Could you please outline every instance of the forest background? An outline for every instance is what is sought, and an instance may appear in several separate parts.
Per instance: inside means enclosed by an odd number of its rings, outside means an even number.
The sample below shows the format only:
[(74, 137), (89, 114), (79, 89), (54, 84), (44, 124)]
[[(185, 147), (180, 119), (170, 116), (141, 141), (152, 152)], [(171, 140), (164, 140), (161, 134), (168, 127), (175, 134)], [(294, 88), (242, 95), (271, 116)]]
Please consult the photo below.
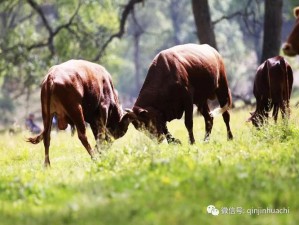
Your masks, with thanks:
[[(111, 73), (113, 81), (119, 93), (124, 107), (131, 107), (141, 87), (152, 59), (160, 51), (178, 44), (191, 43), (207, 43), (217, 48), (224, 59), (231, 90), (236, 104), (250, 104), (254, 102), (252, 92), (253, 79), (258, 65), (266, 59), (275, 55), (282, 54), (281, 47), (295, 22), (293, 11), (297, 1), (293, 0), (228, 0), (224, 1), (210, 0), (93, 0), (1, 0), (0, 5), (0, 115), (0, 129), (4, 129), (15, 124), (23, 125), (24, 118), (30, 113), (35, 113), (37, 118), (41, 122), (40, 103), (40, 83), (50, 67), (71, 59), (84, 59), (101, 64)], [(299, 85), (298, 75), (299, 59), (286, 57), (295, 72), (295, 84)], [(297, 93), (295, 86), (293, 94)]]

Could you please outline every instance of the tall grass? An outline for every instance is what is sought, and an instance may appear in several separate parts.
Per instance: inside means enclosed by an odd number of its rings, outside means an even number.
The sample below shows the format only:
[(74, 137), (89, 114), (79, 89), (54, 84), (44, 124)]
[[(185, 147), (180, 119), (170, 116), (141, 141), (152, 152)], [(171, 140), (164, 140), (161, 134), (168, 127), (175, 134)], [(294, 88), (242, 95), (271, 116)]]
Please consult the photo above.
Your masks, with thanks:
[[(169, 124), (169, 129), (174, 136), (182, 141), (182, 145), (169, 145), (164, 142), (159, 145), (131, 127), (124, 137), (114, 142), (111, 148), (103, 152), (97, 161), (92, 161), (77, 137), (73, 137), (67, 132), (52, 133), (50, 152), (51, 169), (43, 169), (44, 150), (42, 144), (32, 145), (23, 141), (29, 133), (22, 133), (15, 136), (2, 135), (0, 141), (0, 225), (63, 224), (145, 224), (166, 224), (170, 225), (183, 224), (299, 224), (299, 204), (297, 200), (299, 184), (299, 152), (298, 148), (299, 124), (298, 119), (299, 109), (293, 108), (291, 118), (287, 127), (283, 123), (273, 124), (270, 119), (270, 123), (258, 131), (246, 122), (249, 110), (231, 110), (231, 124), (234, 140), (226, 141), (226, 130), (221, 117), (214, 119), (214, 126), (209, 143), (203, 143), (204, 123), (202, 117), (196, 117), (194, 123), (194, 132), (197, 143), (192, 146), (188, 144), (187, 132), (182, 121), (174, 121)], [(288, 208), (289, 214), (249, 214), (250, 210), (256, 208)], [(207, 213), (207, 205), (213, 205), (221, 211), (217, 217)], [(240, 207), (244, 210), (242, 214), (221, 214), (225, 208), (230, 208), (232, 212)], [(95, 143), (89, 130), (89, 141), (94, 145)]]

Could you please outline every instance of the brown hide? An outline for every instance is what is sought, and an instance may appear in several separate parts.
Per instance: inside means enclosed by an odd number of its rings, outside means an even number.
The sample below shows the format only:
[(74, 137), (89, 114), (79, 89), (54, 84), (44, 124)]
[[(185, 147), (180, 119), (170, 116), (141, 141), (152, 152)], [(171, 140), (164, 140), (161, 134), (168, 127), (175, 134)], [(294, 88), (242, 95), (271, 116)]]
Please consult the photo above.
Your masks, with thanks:
[(285, 54), (289, 56), (294, 56), (299, 54), (299, 7), (296, 7), (294, 10), (294, 15), (296, 19), (294, 27), (289, 36), (286, 43), (284, 43), (282, 48), (284, 53)]
[(185, 112), (185, 125), (188, 131), (190, 142), (194, 144), (193, 129), (193, 104), (197, 105), (205, 120), (206, 128), (205, 140), (208, 140), (213, 124), (213, 120), (206, 100), (217, 97), (221, 107), (220, 113), (223, 113), (223, 117), (227, 127), (228, 138), (232, 139), (229, 123), (230, 118), (228, 109), (231, 105), (231, 95), (228, 86), (224, 64), (220, 54), (213, 48), (208, 45), (187, 44), (176, 46), (160, 52), (154, 59), (150, 66), (143, 86), (133, 108), (133, 112), (137, 115), (138, 120), (133, 122), (135, 128), (139, 129), (143, 127), (149, 131), (149, 133), (161, 140), (164, 134), (168, 142), (179, 142), (179, 140), (173, 138), (167, 129), (166, 122), (175, 119), (180, 119)]
[(258, 67), (257, 72), (255, 77), (254, 86), (253, 92), (256, 99), (256, 109), (249, 120), (252, 121), (253, 125), (257, 127), (263, 124), (265, 119), (268, 118), (268, 114), (273, 107), (273, 116), (275, 121), (277, 121), (278, 114), (278, 110), (280, 109), (283, 117), (287, 116), (288, 118), (290, 113), (289, 108), (289, 101), (292, 89), (293, 81), (293, 73), (290, 65), (286, 62), (284, 58), (280, 56), (277, 56), (272, 58), (268, 59), (262, 64)]
[(58, 122), (58, 128), (62, 130), (67, 128), (68, 124), (76, 127), (78, 134), (80, 140), (90, 155), (94, 158), (94, 152), (87, 141), (85, 122), (89, 123), (98, 145), (101, 140), (109, 141), (111, 136), (114, 138), (118, 138), (124, 135), (127, 130), (128, 125), (130, 121), (127, 115), (123, 116), (122, 110), (119, 103), (118, 97), (112, 83), (110, 74), (102, 66), (83, 60), (71, 60), (59, 65), (53, 66), (45, 77), (41, 85), (41, 103), (44, 128), (41, 134), (36, 137), (27, 139), (28, 141), (35, 144), (40, 142), (43, 138), (45, 149), (45, 166), (50, 165), (49, 155), (50, 135), (52, 121), (54, 114), (57, 118)]

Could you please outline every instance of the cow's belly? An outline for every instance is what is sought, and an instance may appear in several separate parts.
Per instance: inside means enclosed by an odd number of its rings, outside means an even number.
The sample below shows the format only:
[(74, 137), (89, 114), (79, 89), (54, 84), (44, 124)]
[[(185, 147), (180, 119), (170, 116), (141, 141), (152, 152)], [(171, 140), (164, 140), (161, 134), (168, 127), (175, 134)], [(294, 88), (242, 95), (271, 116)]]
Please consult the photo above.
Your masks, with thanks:
[[(179, 119), (183, 117), (182, 116), (185, 110), (183, 106), (183, 102), (176, 102), (176, 104), (172, 104), (171, 106), (166, 107), (161, 110), (163, 115), (164, 119), (169, 122), (170, 121), (175, 119)], [(177, 104), (180, 103), (182, 104)]]
[(213, 100), (216, 98), (216, 94), (215, 91), (217, 87), (213, 81), (211, 80), (208, 82), (204, 82), (197, 84), (193, 86), (193, 100), (194, 104), (198, 104), (207, 100), (208, 99)]
[(214, 100), (216, 98), (216, 94), (214, 88), (212, 87), (211, 86), (210, 90), (204, 90), (206, 91), (201, 90), (197, 90), (194, 92), (193, 99), (193, 103), (196, 105), (200, 105), (204, 103), (209, 99), (210, 100)]
[(62, 104), (57, 101), (53, 102), (52, 101), (51, 108), (51, 114), (55, 114), (55, 115), (57, 118), (57, 125), (60, 130), (65, 130), (67, 128), (69, 120), (70, 120), (65, 109)]

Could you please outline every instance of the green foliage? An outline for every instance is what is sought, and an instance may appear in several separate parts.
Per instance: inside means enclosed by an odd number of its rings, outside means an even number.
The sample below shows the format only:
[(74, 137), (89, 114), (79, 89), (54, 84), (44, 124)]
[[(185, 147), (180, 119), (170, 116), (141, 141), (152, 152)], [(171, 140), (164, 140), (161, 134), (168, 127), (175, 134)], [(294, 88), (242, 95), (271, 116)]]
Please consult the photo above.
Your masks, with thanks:
[[(43, 170), (42, 164), (44, 155), (42, 144), (34, 145), (24, 143), (24, 138), (28, 133), (10, 137), (4, 134), (0, 140), (0, 209), (1, 225), (50, 224), (198, 224), (290, 224), (297, 224), (299, 220), (299, 204), (297, 200), (299, 182), (298, 178), (299, 168), (298, 136), (299, 132), (299, 109), (294, 108), (287, 128), (280, 120), (276, 126), (271, 119), (268, 125), (260, 130), (254, 129), (251, 124), (245, 123), (249, 110), (231, 110), (231, 124), (235, 140), (228, 142), (226, 138), (225, 127), (221, 117), (215, 118), (210, 143), (203, 143), (204, 127), (203, 117), (195, 117), (194, 130), (197, 142), (193, 147), (188, 144), (187, 132), (182, 120), (170, 122), (169, 128), (173, 135), (182, 141), (182, 145), (157, 144), (131, 126), (124, 137), (114, 142), (110, 149), (103, 151), (97, 162), (92, 162), (78, 139), (67, 132), (52, 133), (50, 153), (52, 168)], [(289, 208), (290, 214), (271, 214), (255, 215), (243, 214), (214, 216), (207, 214), (206, 207), (212, 204), (219, 209), (223, 207), (240, 207), (244, 209), (261, 208)], [(94, 144), (91, 132), (88, 130), (89, 140)]]
[[(0, 81), (1, 87), (0, 98), (11, 100), (10, 104), (1, 104), (5, 107), (0, 110), (5, 112), (0, 119), (1, 125), (5, 121), (11, 122), (12, 108), (10, 105), (17, 105), (15, 99), (21, 96), (28, 95), (27, 101), (32, 100), (30, 96), (32, 89), (39, 85), (41, 81), (51, 66), (73, 58), (80, 58), (91, 60), (97, 55), (108, 37), (118, 29), (118, 10), (122, 1), (112, 1), (107, 0), (95, 1), (82, 1), (72, 0), (54, 1), (51, 0), (47, 1), (36, 1), (47, 21), (48, 25), (52, 31), (48, 30), (37, 10), (33, 9), (26, 1), (6, 1), (0, 4), (0, 27), (1, 31), (0, 38)], [(51, 32), (56, 34), (52, 38), (55, 51), (53, 55), (51, 54), (50, 45), (46, 45), (49, 40)], [(25, 107), (22, 105), (15, 108)], [(75, 12), (79, 6), (78, 13)], [(71, 21), (70, 25), (67, 24)]]
[[(11, 102), (0, 109), (5, 113), (0, 119), (0, 124), (5, 120), (11, 122), (12, 115), (20, 118), (19, 112), (24, 112), (24, 103), (31, 108), (36, 108), (40, 101), (32, 101), (39, 91), (38, 86), (50, 67), (55, 64), (61, 63), (72, 58), (80, 58), (88, 60), (93, 60), (109, 37), (114, 33), (118, 31), (120, 18), (123, 8), (128, 2), (127, 0), (86, 0), (82, 1), (76, 0), (47, 1), (35, 0), (46, 11), (45, 15), (53, 31), (60, 26), (68, 23), (80, 3), (80, 8), (69, 27), (61, 29), (55, 36), (53, 42), (55, 49), (55, 54), (51, 56), (49, 46), (27, 49), (34, 44), (43, 44), (48, 41), (49, 33), (43, 24), (41, 18), (26, 1), (16, 0), (0, 2), (0, 81), (1, 89), (0, 98)], [(160, 51), (178, 44), (189, 43), (198, 43), (191, 4), (191, 0), (167, 0), (163, 1), (147, 0), (142, 4), (135, 5), (134, 16), (130, 14), (127, 20), (125, 33), (121, 40), (116, 39), (110, 43), (99, 63), (106, 67), (110, 73), (120, 96), (131, 96), (136, 97), (146, 75), (148, 67), (156, 54)], [(218, 2), (220, 1), (210, 0), (210, 4), (212, 20), (216, 21), (224, 16), (229, 16), (237, 12), (242, 13), (228, 19), (224, 19), (214, 25), (219, 51), (224, 59), (231, 89), (233, 93), (250, 96), (252, 92), (252, 80), (256, 70), (261, 49), (262, 35), (263, 5), (264, 1), (231, 0)], [(138, 60), (140, 67), (138, 74), (140, 78), (139, 84), (136, 84), (134, 32), (141, 29), (139, 44), (139, 56)], [(292, 9), (296, 1), (284, 1), (284, 17), (293, 21)], [(299, 68), (296, 59), (288, 58), (293, 68)], [(26, 104), (20, 97), (26, 96)]]
[(133, 62), (128, 59), (131, 57), (127, 51), (128, 51), (128, 43), (125, 41), (120, 41), (116, 40), (110, 44), (108, 51), (111, 52), (121, 52), (119, 56), (119, 54), (108, 54), (104, 57), (103, 57), (102, 61), (106, 68), (110, 73), (112, 77), (114, 85), (116, 86), (118, 91), (122, 93), (133, 94), (135, 90), (134, 81), (134, 66)]

